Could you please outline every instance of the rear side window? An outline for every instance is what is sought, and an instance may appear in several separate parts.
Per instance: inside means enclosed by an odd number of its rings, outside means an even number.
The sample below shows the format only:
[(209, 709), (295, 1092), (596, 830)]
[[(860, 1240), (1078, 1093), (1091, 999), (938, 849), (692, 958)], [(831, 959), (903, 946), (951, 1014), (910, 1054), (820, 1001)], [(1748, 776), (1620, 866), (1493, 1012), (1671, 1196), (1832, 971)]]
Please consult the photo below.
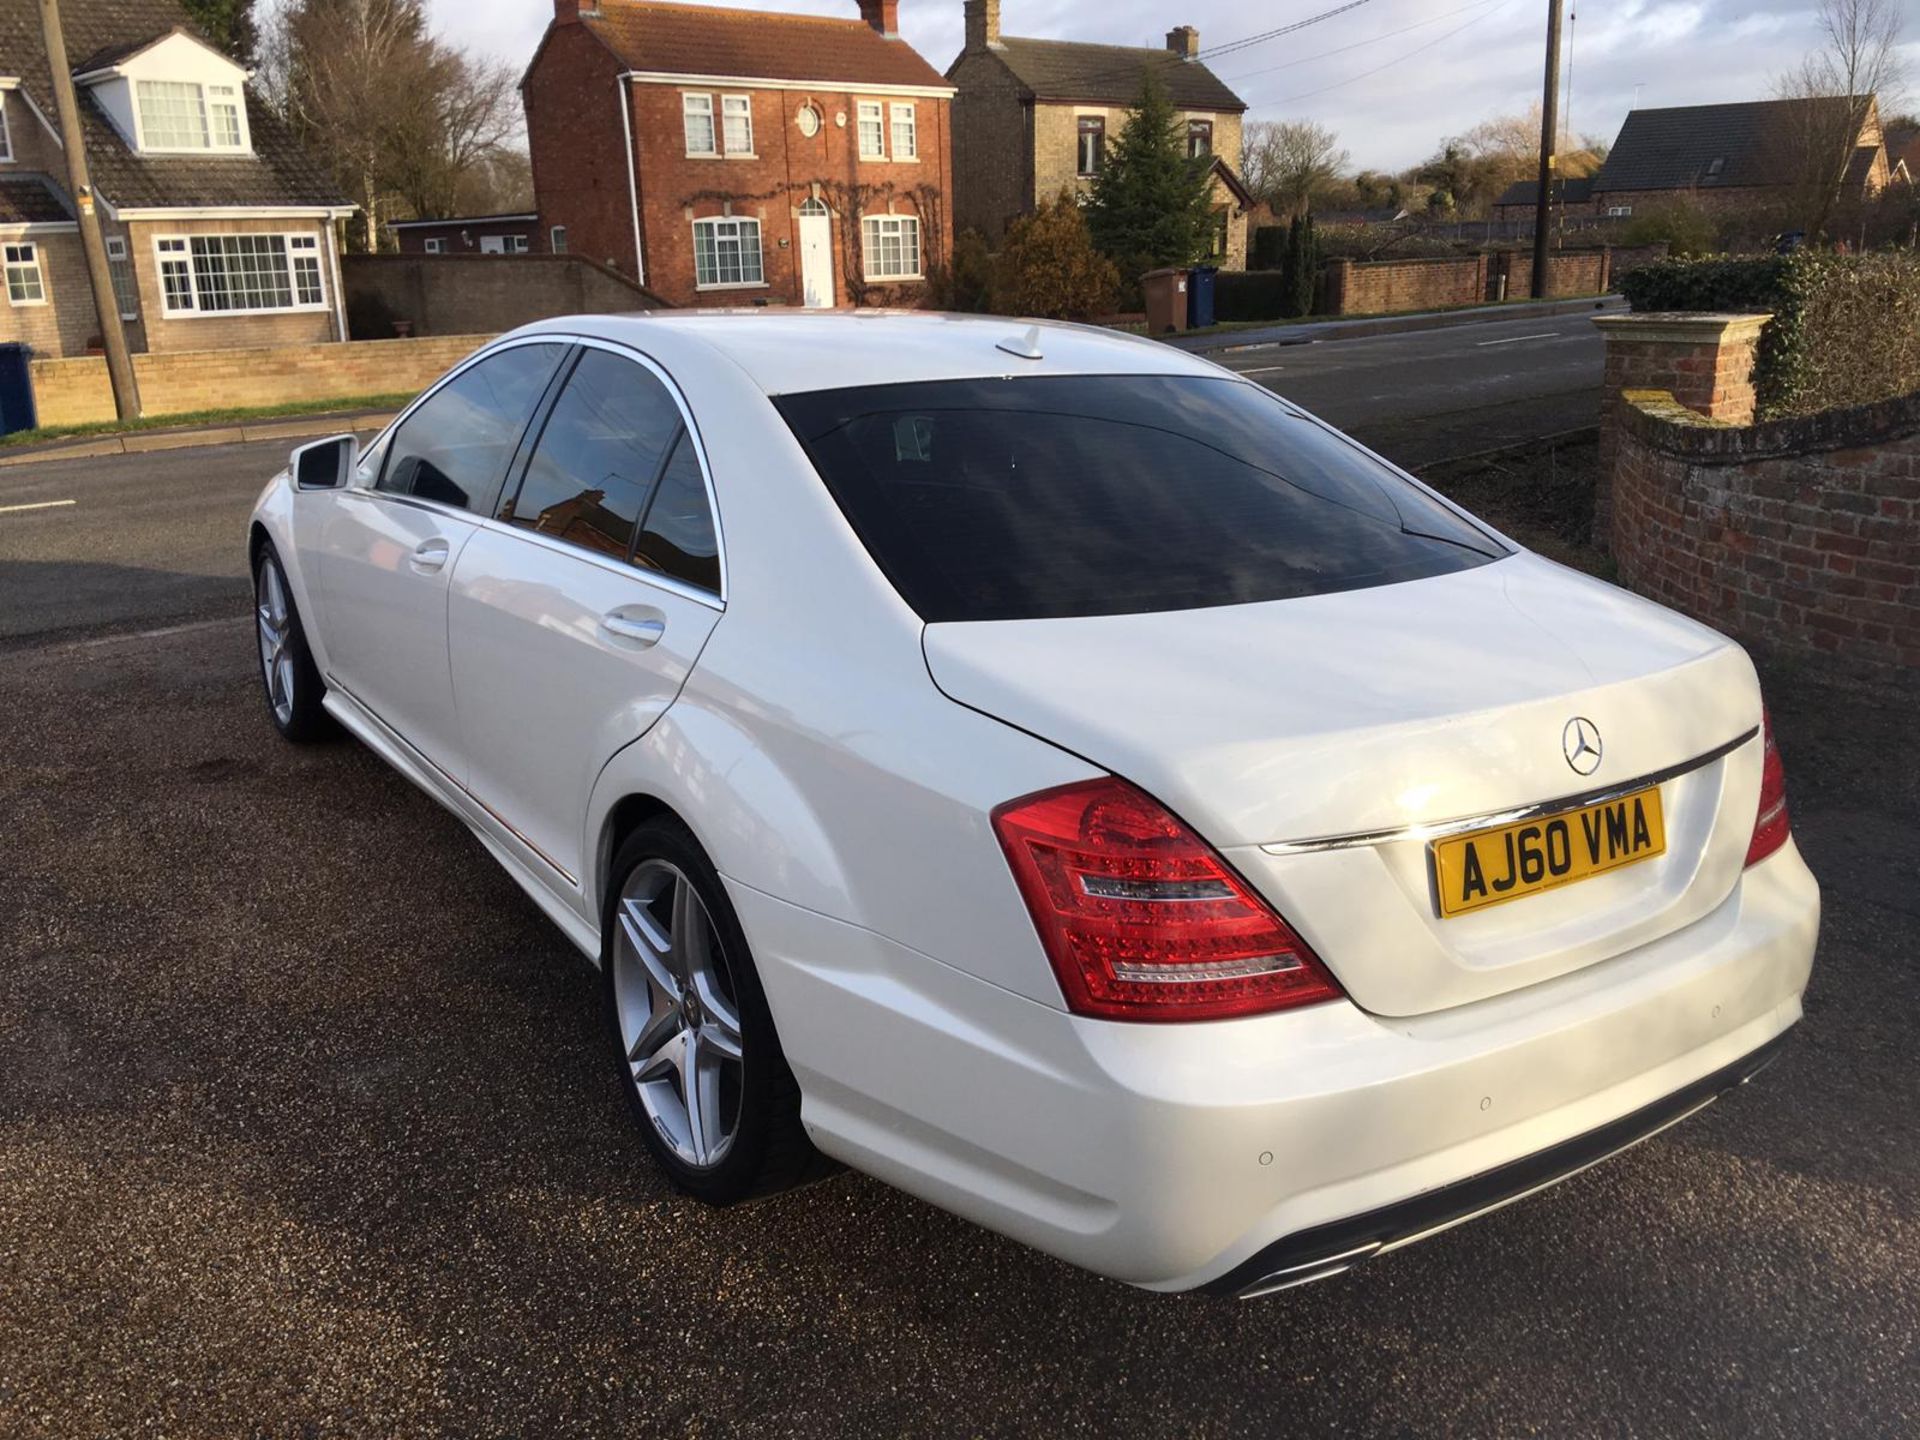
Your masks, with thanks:
[(697, 453), (690, 437), (682, 431), (646, 516), (633, 558), (636, 564), (713, 593), (720, 591), (720, 568), (714, 522)]
[(623, 560), (630, 552), (650, 494), (681, 427), (681, 415), (666, 387), (645, 367), (602, 350), (588, 349), (570, 375), (544, 427), (517, 495), (503, 506), (500, 519)]
[(920, 383), (796, 394), (775, 401), (869, 552), (908, 604), (928, 622), (1082, 616), (1200, 608), (1323, 594), (1439, 575), (1487, 563), (1508, 553), (1499, 541), (1396, 473), (1258, 387), (1224, 378), (1121, 376), (990, 379)]
[(487, 512), (533, 409), (567, 346), (558, 343), (517, 346), (497, 352), (468, 368), (418, 407), (395, 432), (376, 488), (470, 510)]

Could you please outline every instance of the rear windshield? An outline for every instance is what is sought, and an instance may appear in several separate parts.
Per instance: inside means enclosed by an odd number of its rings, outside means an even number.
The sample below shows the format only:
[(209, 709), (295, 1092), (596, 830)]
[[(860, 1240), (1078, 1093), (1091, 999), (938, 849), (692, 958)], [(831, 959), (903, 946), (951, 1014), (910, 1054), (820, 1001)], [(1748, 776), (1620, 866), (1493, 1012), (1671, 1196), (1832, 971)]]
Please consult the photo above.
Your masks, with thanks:
[(784, 396), (775, 401), (869, 552), (908, 604), (927, 622), (1069, 617), (1211, 607), (1329, 593), (1434, 576), (1487, 563), (1508, 553), (1500, 542), (1353, 445), (1256, 386), (1223, 378), (1126, 376), (975, 379), (845, 389)]

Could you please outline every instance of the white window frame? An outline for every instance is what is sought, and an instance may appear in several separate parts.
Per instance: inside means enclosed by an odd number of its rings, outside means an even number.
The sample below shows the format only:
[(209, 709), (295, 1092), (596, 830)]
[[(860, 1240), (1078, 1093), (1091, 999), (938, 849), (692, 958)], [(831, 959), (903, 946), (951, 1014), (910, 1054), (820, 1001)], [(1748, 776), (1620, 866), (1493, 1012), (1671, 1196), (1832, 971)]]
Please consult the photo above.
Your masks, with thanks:
[[(759, 219), (749, 216), (711, 216), (691, 221), (696, 291), (755, 289), (768, 288), (765, 273), (764, 237)], [(715, 253), (717, 259), (721, 227), (736, 226), (734, 238), (737, 245), (742, 243), (745, 234), (736, 227), (752, 226), (759, 279), (701, 281), (699, 277), (699, 235), (703, 227), (712, 229), (715, 233)], [(745, 274), (744, 257), (746, 253), (742, 244), (742, 274)]]
[[(220, 84), (189, 80), (133, 79), (131, 85), (137, 149), (143, 154), (251, 154), (250, 130), (243, 88), (236, 84)], [(194, 91), (197, 98), (202, 131), (208, 137), (205, 145), (161, 145), (149, 140), (145, 105), (141, 88), (151, 85), (176, 86)], [(218, 132), (214, 116), (215, 105), (230, 105), (236, 112), (238, 140), (236, 144), (217, 143)], [(213, 97), (213, 91), (230, 92), (231, 99)]]
[(4, 104), (4, 92), (0, 92), (0, 163), (13, 163), (15, 158), (11, 140), (11, 131)]
[[(123, 322), (133, 322), (139, 319), (137, 279), (132, 268), (130, 251), (126, 238), (121, 236), (105, 236), (104, 243), (110, 276)], [(122, 293), (123, 276), (126, 289)]]
[[(883, 161), (887, 159), (886, 142), (887, 138), (885, 108), (884, 103), (877, 101), (856, 101), (857, 156), (862, 161)], [(867, 145), (867, 127), (871, 122), (877, 142), (875, 149), (869, 149)]]
[[(917, 122), (915, 106), (912, 102), (894, 102), (889, 105), (889, 134), (891, 160), (898, 162), (909, 162), (918, 160), (917, 135)], [(904, 134), (905, 146), (901, 142)]]
[[(686, 156), (693, 158), (711, 158), (719, 156), (721, 139), (718, 116), (715, 112), (712, 93), (682, 92), (683, 137)], [(694, 145), (693, 123), (696, 119), (703, 120), (708, 131), (709, 149), (696, 149)]]
[(446, 242), (444, 237), (432, 236), (423, 238), (423, 252), (430, 255), (440, 255), (445, 253)]
[(550, 253), (557, 254), (568, 254), (568, 228), (564, 225), (550, 226), (549, 239)]
[[(721, 98), (720, 133), (719, 142), (728, 158), (756, 158), (751, 97), (746, 94), (723, 94)], [(745, 144), (737, 150), (734, 146), (728, 129), (732, 119), (743, 119), (745, 126)], [(736, 105), (743, 108), (743, 113), (730, 115), (728, 110)]]
[(1609, 218), (1630, 218), (1633, 212), (1633, 207), (1629, 205), (1609, 207), (1607, 213)]
[[(911, 215), (879, 214), (862, 217), (861, 243), (863, 275), (867, 282), (906, 282), (924, 279), (924, 253), (922, 247), (922, 231), (919, 217)], [(914, 267), (912, 271), (890, 272), (875, 269), (875, 260), (881, 249), (879, 240), (889, 225), (896, 227), (896, 233), (903, 237), (911, 232), (914, 254)]]
[(509, 255), (524, 255), (530, 253), (530, 237), (516, 234), (503, 237), (505, 244), (505, 253)]
[[(4, 269), (4, 278), (9, 305), (18, 308), (36, 308), (46, 306), (49, 302), (44, 266), (38, 242), (24, 239), (4, 242), (0, 249), (0, 269)], [(37, 297), (15, 297), (14, 288), (16, 270), (21, 272), (23, 290), (29, 276), (33, 289), (38, 291)]]
[[(185, 232), (154, 236), (153, 247), (163, 315), (169, 319), (238, 319), (252, 316), (326, 312), (331, 310), (324, 254), (314, 231), (250, 231), (242, 232)], [(284, 306), (214, 309), (201, 309), (194, 241), (221, 241), (242, 236), (253, 238), (278, 238), (283, 241), (287, 286), (294, 303)], [(184, 266), (183, 279), (192, 304), (186, 308), (176, 306), (167, 284), (168, 266)], [(316, 300), (301, 300), (303, 270), (319, 293)]]

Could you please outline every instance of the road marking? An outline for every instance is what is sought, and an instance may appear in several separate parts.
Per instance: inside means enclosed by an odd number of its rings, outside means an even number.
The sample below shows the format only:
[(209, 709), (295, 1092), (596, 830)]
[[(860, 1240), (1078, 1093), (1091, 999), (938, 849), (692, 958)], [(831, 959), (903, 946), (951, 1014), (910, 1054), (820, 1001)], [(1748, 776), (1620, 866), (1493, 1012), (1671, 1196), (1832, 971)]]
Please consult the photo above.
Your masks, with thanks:
[(73, 498), (53, 501), (24, 503), (0, 506), (0, 514), (40, 510), (73, 506), (78, 503)]
[(1557, 338), (1560, 332), (1545, 332), (1538, 334), (1521, 336), (1477, 342), (1477, 348), (1482, 348), (1544, 338)]
[(70, 650), (83, 650), (110, 645), (172, 636), (206, 630), (233, 626), (251, 618), (247, 616), (233, 616), (218, 619), (188, 623), (131, 633), (113, 634), (71, 644), (64, 648)]
[(1264, 367), (1237, 371), (1236, 373), (1247, 376), (1253, 376), (1274, 373), (1280, 373), (1287, 367), (1275, 366)]

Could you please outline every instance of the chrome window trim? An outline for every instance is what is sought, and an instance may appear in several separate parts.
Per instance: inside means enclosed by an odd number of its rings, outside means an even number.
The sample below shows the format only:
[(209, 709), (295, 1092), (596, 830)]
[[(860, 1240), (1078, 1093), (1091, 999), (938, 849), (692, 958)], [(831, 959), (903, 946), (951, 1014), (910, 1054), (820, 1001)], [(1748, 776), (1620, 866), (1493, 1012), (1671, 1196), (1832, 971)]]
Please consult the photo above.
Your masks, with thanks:
[[(506, 350), (534, 344), (555, 344), (565, 351), (573, 342), (567, 336), (533, 335), (497, 342), (472, 353), (418, 395), (367, 445), (365, 453), (369, 455), (388, 443), (419, 409), (455, 380), (482, 361)], [(386, 496), (399, 494), (382, 490), (380, 484), (392, 457), (389, 448), (380, 458), (379, 466), (363, 489)], [(435, 504), (434, 508), (476, 519), (480, 518), (473, 511)], [(530, 411), (527, 420), (531, 420), (534, 412)]]
[(1439, 822), (1300, 840), (1268, 843), (1257, 847), (1264, 853), (1277, 856), (1373, 846), (1407, 840), (1429, 841), (1493, 826), (1517, 823), (1617, 799), (1689, 774), (1727, 756), (1760, 734), (1756, 725), (1730, 741), (1690, 759), (1631, 780), (1530, 805)]

